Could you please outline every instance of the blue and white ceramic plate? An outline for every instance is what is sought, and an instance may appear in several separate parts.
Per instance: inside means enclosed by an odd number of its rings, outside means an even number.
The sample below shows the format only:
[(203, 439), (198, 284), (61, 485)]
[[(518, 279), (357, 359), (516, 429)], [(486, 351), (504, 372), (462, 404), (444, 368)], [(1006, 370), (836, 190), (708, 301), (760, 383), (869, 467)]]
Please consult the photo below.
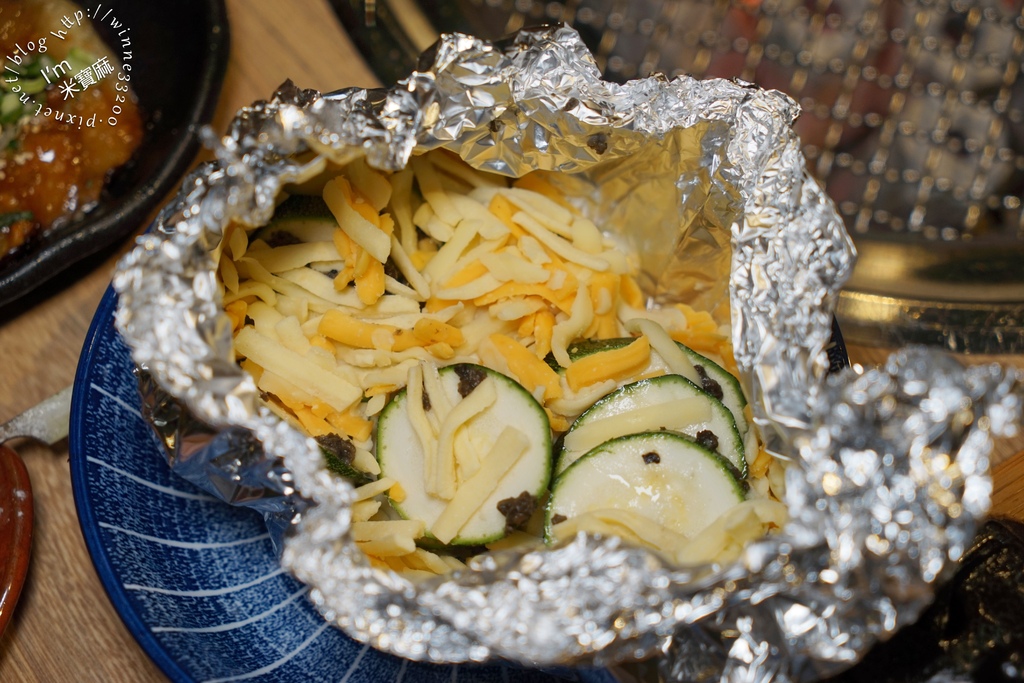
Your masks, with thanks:
[(141, 417), (129, 352), (112, 326), (116, 297), (109, 289), (100, 305), (84, 347), (75, 382), (70, 431), (71, 474), (77, 509), (87, 545), (109, 597), (137, 641), (173, 682), (255, 681), (259, 682), (330, 681), (334, 683), (433, 682), (497, 683), (508, 681), (536, 683), (572, 680), (611, 680), (606, 671), (559, 675), (504, 667), (436, 666), (409, 662), (368, 648), (326, 624), (306, 598), (306, 588), (281, 570), (261, 516), (251, 511), (232, 507), (205, 494), (170, 472), (155, 436)]

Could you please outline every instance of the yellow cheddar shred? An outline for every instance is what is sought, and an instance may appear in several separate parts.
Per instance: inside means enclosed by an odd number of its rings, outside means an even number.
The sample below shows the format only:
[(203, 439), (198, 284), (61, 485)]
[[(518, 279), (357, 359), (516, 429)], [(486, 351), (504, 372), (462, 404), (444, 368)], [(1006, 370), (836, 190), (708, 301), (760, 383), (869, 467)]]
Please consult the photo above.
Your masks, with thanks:
[(584, 387), (611, 379), (617, 382), (627, 378), (639, 372), (650, 363), (650, 344), (646, 336), (641, 336), (627, 346), (614, 350), (595, 353), (584, 357), (570, 364), (565, 373), (567, 383), (573, 391), (578, 391)]
[(635, 278), (629, 275), (625, 274), (621, 276), (620, 287), (620, 295), (623, 301), (632, 308), (641, 309), (645, 308), (645, 298), (641, 289)]
[(327, 422), (321, 418), (316, 416), (309, 408), (294, 404), (287, 405), (295, 414), (304, 428), (313, 437), (323, 436), (337, 431)]
[(392, 501), (399, 503), (403, 502), (406, 497), (406, 493), (404, 489), (400, 484), (396, 482), (389, 491), (389, 496)]
[(479, 306), (487, 306), (496, 302), (514, 297), (531, 296), (537, 296), (551, 303), (563, 312), (567, 313), (571, 311), (574, 295), (566, 297), (564, 293), (557, 292), (545, 285), (535, 284), (527, 284), (512, 282), (506, 282), (488, 293), (474, 299), (473, 303)]
[(352, 347), (369, 349), (380, 348), (380, 341), (384, 335), (389, 335), (393, 346), (396, 328), (392, 326), (362, 321), (335, 309), (331, 309), (325, 313), (318, 326), (318, 333), (325, 337)]
[(241, 368), (246, 372), (253, 377), (254, 381), (258, 384), (264, 371), (264, 369), (250, 359), (245, 359), (241, 361)]
[(345, 265), (334, 279), (334, 285), (336, 290), (341, 291), (345, 289), (352, 281), (355, 276), (355, 266), (358, 259), (359, 248), (344, 231), (339, 228), (334, 231), (333, 240), (336, 248)]
[(766, 476), (772, 458), (763, 447), (758, 450), (757, 455), (749, 465), (750, 475), (757, 478)]
[(309, 405), (309, 409), (317, 418), (324, 419), (331, 413), (336, 412), (332, 407), (325, 403), (319, 402), (314, 402)]
[(445, 343), (454, 348), (464, 343), (464, 337), (460, 329), (449, 324), (430, 318), (422, 318), (416, 322), (412, 330), (414, 337), (424, 345), (439, 343)]
[(364, 392), (364, 396), (369, 397), (380, 395), (385, 395), (398, 390), (399, 386), (395, 384), (379, 384), (368, 387)]
[(519, 238), (526, 234), (524, 230), (515, 223), (511, 218), (518, 212), (518, 208), (513, 205), (507, 198), (497, 193), (491, 200), (488, 207), (489, 211), (500, 219), (516, 238)]
[(332, 354), (332, 356), (335, 352), (334, 344), (327, 338), (320, 334), (314, 334), (308, 338), (311, 345), (322, 349)]
[(520, 320), (520, 324), (517, 330), (517, 334), (522, 338), (530, 337), (533, 335), (536, 323), (537, 316), (537, 312), (522, 317)]
[(506, 361), (511, 372), (515, 374), (519, 382), (532, 391), (536, 387), (544, 387), (544, 397), (549, 400), (559, 398), (563, 395), (558, 374), (546, 363), (519, 342), (505, 335), (499, 334), (493, 334), (488, 338)]
[(237, 332), (244, 325), (248, 306), (245, 300), (240, 299), (232, 302), (225, 306), (225, 311), (232, 323), (232, 331)]
[(481, 261), (475, 261), (444, 282), (444, 288), (452, 288), (461, 286), (471, 282), (488, 273), (486, 266)]
[(326, 416), (326, 422), (330, 425), (335, 428), (329, 431), (335, 431), (339, 430), (357, 441), (364, 441), (370, 438), (373, 426), (372, 422), (364, 418), (353, 413), (351, 409), (343, 412), (335, 412)]
[(361, 302), (367, 306), (372, 305), (384, 294), (385, 288), (385, 274), (383, 264), (371, 258), (364, 271), (355, 278), (355, 285), (357, 294)]
[(573, 208), (566, 200), (562, 192), (555, 188), (548, 179), (544, 177), (538, 172), (534, 172), (520, 178), (513, 183), (513, 187), (538, 193), (568, 209), (573, 210)]
[(454, 350), (451, 345), (444, 342), (438, 342), (424, 347), (426, 351), (435, 357), (443, 360), (447, 360), (453, 358), (455, 354)]
[(569, 420), (566, 417), (554, 412), (550, 408), (545, 408), (552, 430), (559, 432), (563, 432), (568, 431), (570, 424)]
[(546, 357), (551, 350), (551, 343), (553, 330), (555, 322), (555, 317), (550, 311), (542, 310), (537, 313), (533, 332), (535, 341), (534, 351), (536, 356), (542, 359)]

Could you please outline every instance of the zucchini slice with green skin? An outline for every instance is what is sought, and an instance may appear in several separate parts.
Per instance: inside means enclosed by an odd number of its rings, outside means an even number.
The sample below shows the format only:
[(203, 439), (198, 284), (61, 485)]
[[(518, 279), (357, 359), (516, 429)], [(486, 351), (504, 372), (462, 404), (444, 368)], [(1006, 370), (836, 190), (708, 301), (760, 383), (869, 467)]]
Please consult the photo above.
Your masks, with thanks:
[(734, 475), (732, 466), (721, 456), (681, 435), (670, 432), (648, 432), (623, 436), (606, 442), (590, 451), (574, 463), (555, 481), (546, 511), (545, 536), (550, 543), (554, 538), (554, 524), (589, 513), (616, 510), (650, 520), (670, 533), (689, 539), (696, 535), (729, 509), (746, 499), (746, 486)]
[(368, 474), (356, 468), (351, 464), (354, 453), (354, 448), (350, 440), (335, 434), (316, 438), (328, 470), (337, 475), (349, 479), (356, 487), (370, 482), (374, 479)]
[[(495, 541), (506, 535), (506, 518), (498, 508), (500, 501), (518, 498), (524, 491), (539, 500), (545, 495), (550, 478), (552, 456), (551, 433), (547, 413), (527, 390), (511, 378), (485, 367), (471, 364), (459, 364), (439, 369), (440, 383), (454, 409), (464, 395), (468, 400), (479, 389), (476, 380), (493, 382), (495, 401), (465, 424), (469, 439), (479, 447), (476, 451), (482, 462), (499, 443), (498, 437), (509, 426), (526, 436), (526, 449), (511, 468), (500, 478), (500, 482), (468, 519), (448, 545), (478, 545)], [(428, 540), (435, 538), (430, 531), (449, 505), (449, 501), (428, 492), (425, 483), (427, 457), (409, 410), (409, 390), (403, 388), (383, 409), (378, 420), (376, 439), (376, 453), (383, 477), (390, 477), (398, 482), (404, 494), (402, 501), (391, 500), (392, 506), (402, 518), (422, 520), (426, 524)], [(435, 410), (435, 401), (427, 397), (422, 401), (424, 409)], [(464, 385), (466, 377), (475, 377)]]
[(632, 433), (665, 430), (683, 433), (726, 458), (746, 478), (748, 470), (743, 441), (732, 413), (717, 399), (681, 375), (668, 374), (627, 384), (599, 400), (576, 419), (562, 439), (562, 448), (555, 466), (556, 478), (587, 452), (605, 441)]
[(316, 242), (329, 242), (333, 240), (334, 232), (339, 227), (336, 219), (322, 198), (318, 196), (295, 195), (288, 198), (277, 207), (273, 217), (268, 225), (260, 229), (256, 237), (265, 241), (272, 246), (280, 246), (284, 244)]
[[(702, 388), (720, 400), (733, 415), (741, 437), (746, 437), (749, 428), (744, 409), (747, 403), (738, 379), (716, 363), (681, 343), (676, 342), (677, 346), (686, 354), (702, 378)], [(600, 352), (619, 349), (633, 342), (635, 338), (618, 338), (602, 340), (582, 340), (572, 343), (567, 350), (571, 361)], [(652, 349), (650, 365), (640, 374), (661, 371), (668, 373), (672, 372), (657, 353)], [(565, 372), (550, 355), (547, 362), (559, 373)]]

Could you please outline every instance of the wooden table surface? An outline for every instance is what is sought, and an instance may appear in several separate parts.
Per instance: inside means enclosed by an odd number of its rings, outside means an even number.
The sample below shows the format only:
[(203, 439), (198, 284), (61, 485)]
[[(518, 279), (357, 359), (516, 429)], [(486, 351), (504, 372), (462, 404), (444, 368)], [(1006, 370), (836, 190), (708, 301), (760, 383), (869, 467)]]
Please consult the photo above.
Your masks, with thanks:
[[(107, 599), (85, 547), (72, 499), (66, 441), (51, 448), (23, 441), (13, 443), (28, 465), (35, 497), (35, 525), (32, 565), (15, 617), (0, 640), (0, 681), (19, 683), (150, 681), (166, 680), (133, 639)], [(268, 95), (288, 77), (299, 85), (328, 91), (345, 86), (372, 86), (378, 83), (341, 28), (325, 0), (302, 0), (286, 3), (269, 0), (228, 0), (232, 47), (229, 67), (213, 126), (222, 131), (237, 108)], [(5, 349), (5, 363), (0, 378), (0, 422), (5, 421), (71, 383), (90, 320), (108, 283), (115, 262), (120, 253), (106, 255), (74, 269), (15, 309), (0, 312), (0, 348)], [(995, 469), (995, 512), (1024, 520), (1024, 457), (1015, 457)], [(886, 355), (877, 349), (851, 348), (853, 361), (872, 364)], [(1001, 445), (1003, 455), (1020, 450), (1019, 443)]]

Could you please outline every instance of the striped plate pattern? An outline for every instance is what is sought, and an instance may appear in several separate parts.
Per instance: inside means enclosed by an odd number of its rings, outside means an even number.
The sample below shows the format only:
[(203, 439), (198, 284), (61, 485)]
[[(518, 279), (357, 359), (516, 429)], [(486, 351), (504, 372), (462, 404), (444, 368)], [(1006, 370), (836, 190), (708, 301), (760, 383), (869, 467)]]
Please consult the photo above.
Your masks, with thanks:
[(257, 513), (227, 505), (195, 488), (169, 471), (156, 438), (142, 419), (129, 353), (112, 326), (116, 296), (109, 289), (99, 307), (83, 351), (75, 382), (70, 431), (71, 472), (77, 509), (87, 546), (110, 599), (137, 641), (173, 682), (274, 681), (330, 681), (334, 683), (433, 682), (495, 683), (609, 679), (606, 671), (549, 673), (505, 667), (437, 666), (409, 662), (368, 648), (326, 624), (306, 598), (307, 589), (282, 571), (262, 519)]

